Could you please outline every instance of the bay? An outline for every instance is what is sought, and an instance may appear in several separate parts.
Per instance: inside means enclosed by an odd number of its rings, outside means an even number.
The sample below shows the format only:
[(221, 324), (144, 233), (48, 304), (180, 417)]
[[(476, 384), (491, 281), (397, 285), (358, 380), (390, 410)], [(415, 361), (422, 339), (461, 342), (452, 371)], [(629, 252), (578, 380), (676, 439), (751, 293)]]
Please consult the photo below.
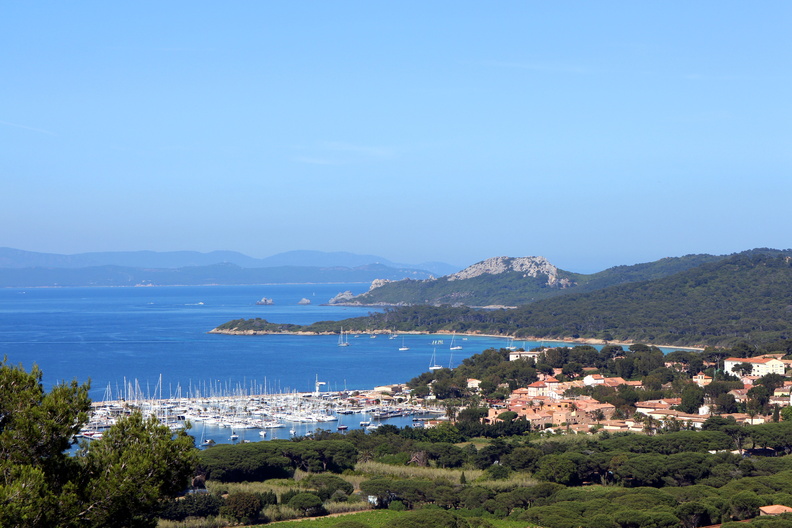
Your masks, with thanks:
[[(28, 369), (35, 363), (43, 370), (43, 385), (48, 389), (60, 381), (91, 381), (91, 398), (101, 400), (109, 393), (123, 393), (124, 387), (134, 382), (146, 396), (156, 390), (166, 397), (198, 388), (251, 388), (268, 392), (313, 391), (317, 378), (326, 383), (322, 390), (369, 389), (379, 385), (405, 382), (427, 370), (434, 351), (440, 364), (448, 366), (492, 346), (505, 346), (503, 338), (476, 336), (456, 339), (464, 349), (450, 352), (450, 336), (404, 335), (393, 341), (382, 334), (373, 339), (367, 334), (349, 338), (349, 347), (337, 347), (337, 336), (295, 336), (291, 335), (233, 336), (206, 333), (220, 324), (233, 319), (261, 317), (271, 322), (306, 324), (322, 320), (339, 320), (368, 314), (376, 309), (365, 307), (322, 306), (337, 293), (348, 290), (356, 294), (367, 291), (369, 284), (297, 284), (291, 285), (107, 288), (0, 289), (0, 354)], [(274, 299), (274, 306), (257, 306), (254, 302), (264, 296)], [(303, 297), (312, 301), (310, 305), (297, 304)], [(443, 345), (431, 344), (439, 339), (444, 341)], [(409, 350), (401, 352), (402, 342)]]
[[(433, 355), (441, 366), (456, 366), (464, 359), (491, 347), (499, 348), (512, 344), (526, 349), (553, 342), (522, 341), (510, 343), (504, 338), (485, 336), (457, 336), (454, 344), (463, 349), (450, 351), (452, 335), (403, 334), (392, 340), (386, 335), (350, 335), (348, 347), (338, 347), (338, 336), (302, 336), (290, 335), (234, 336), (207, 333), (219, 325), (232, 319), (260, 317), (274, 323), (309, 324), (318, 321), (336, 321), (366, 315), (377, 308), (328, 306), (323, 305), (342, 290), (360, 294), (369, 288), (367, 284), (307, 284), (244, 286), (187, 286), (177, 287), (0, 289), (0, 356), (29, 370), (34, 364), (41, 368), (45, 390), (62, 381), (91, 382), (90, 397), (95, 401), (117, 399), (135, 390), (146, 398), (220, 394), (243, 391), (247, 394), (313, 392), (317, 380), (322, 382), (321, 391), (368, 390), (381, 385), (403, 383), (428, 370)], [(219, 443), (230, 442), (229, 431), (197, 424), (192, 435), (210, 437)], [(291, 437), (290, 427), (296, 428), (296, 434), (307, 434), (318, 424), (300, 424), (268, 432), (267, 439)], [(371, 421), (371, 415), (342, 416), (328, 427), (345, 425), (352, 429), (360, 428), (360, 421)], [(258, 431), (241, 431), (239, 440), (261, 440)], [(411, 416), (387, 420), (398, 427), (412, 424)], [(261, 306), (254, 304), (263, 297), (273, 298), (275, 305)], [(311, 305), (298, 304), (303, 297), (311, 301)]]

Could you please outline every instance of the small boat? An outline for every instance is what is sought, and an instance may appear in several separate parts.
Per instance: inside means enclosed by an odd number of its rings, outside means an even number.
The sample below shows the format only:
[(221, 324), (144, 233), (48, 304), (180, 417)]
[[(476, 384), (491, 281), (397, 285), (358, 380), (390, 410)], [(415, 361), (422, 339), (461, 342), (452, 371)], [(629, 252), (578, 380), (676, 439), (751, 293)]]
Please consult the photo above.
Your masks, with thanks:
[(232, 431), (232, 433), (229, 438), (231, 441), (235, 441), (239, 439), (239, 435)]
[(403, 342), (401, 347), (399, 347), (398, 351), (405, 351), (409, 350), (409, 347), (406, 347), (405, 342), (404, 344), (404, 339), (403, 337)]
[(454, 344), (455, 336), (453, 333), (450, 346), (450, 350), (462, 350), (462, 346)]
[(296, 430), (293, 428), (291, 428), (289, 432), (290, 432), (291, 435), (295, 435), (296, 434)]
[(369, 421), (362, 421), (358, 424), (362, 427), (366, 427), (370, 425), (372, 423)]
[(340, 332), (337, 346), (342, 347), (344, 347), (349, 346), (348, 337), (344, 332), (342, 327)]
[(267, 432), (264, 430), (263, 430), (259, 432), (259, 434), (261, 437), (265, 437), (267, 436)]
[(265, 297), (262, 298), (262, 299), (256, 302), (256, 305), (274, 305), (274, 303), (273, 299)]
[(344, 425), (339, 425), (336, 430), (343, 431), (348, 429), (348, 426)]
[(443, 368), (442, 366), (437, 364), (436, 361), (436, 348), (433, 352), (432, 357), (430, 361), (429, 369), (430, 371), (439, 370)]

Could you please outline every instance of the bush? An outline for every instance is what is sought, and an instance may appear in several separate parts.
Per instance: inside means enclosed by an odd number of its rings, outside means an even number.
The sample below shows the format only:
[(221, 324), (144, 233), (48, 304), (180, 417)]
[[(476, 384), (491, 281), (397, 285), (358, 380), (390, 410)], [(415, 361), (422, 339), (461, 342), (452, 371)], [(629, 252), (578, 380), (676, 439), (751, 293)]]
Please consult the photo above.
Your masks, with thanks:
[(313, 493), (303, 492), (296, 495), (289, 499), (288, 506), (297, 510), (301, 511), (304, 516), (314, 516), (325, 515), (326, 512), (323, 507), (323, 502), (320, 497)]
[(225, 501), (225, 505), (221, 509), (220, 513), (237, 521), (245, 524), (257, 520), (262, 507), (261, 502), (257, 494), (246, 492), (236, 492), (228, 495)]
[(221, 508), (224, 504), (224, 500), (219, 496), (211, 494), (191, 494), (179, 499), (174, 499), (166, 503), (160, 515), (161, 518), (169, 520), (181, 521), (189, 517), (202, 517), (215, 516), (219, 514)]

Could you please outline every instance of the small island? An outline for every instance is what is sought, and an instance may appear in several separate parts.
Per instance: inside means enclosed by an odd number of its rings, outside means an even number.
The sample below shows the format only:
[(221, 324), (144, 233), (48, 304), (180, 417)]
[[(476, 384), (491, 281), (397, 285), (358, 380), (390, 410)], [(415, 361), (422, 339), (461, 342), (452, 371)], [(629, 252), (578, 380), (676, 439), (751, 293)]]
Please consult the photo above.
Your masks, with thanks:
[(310, 300), (306, 298), (302, 298), (298, 303), (300, 305), (307, 305), (311, 304), (311, 302)]
[(274, 300), (270, 298), (264, 297), (262, 299), (256, 302), (256, 305), (274, 305)]

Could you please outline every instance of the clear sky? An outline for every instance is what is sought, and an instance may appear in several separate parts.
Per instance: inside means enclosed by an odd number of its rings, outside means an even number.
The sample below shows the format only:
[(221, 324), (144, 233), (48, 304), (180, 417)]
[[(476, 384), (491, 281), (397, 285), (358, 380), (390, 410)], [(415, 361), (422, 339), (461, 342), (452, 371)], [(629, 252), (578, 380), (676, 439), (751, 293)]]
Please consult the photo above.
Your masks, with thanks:
[(692, 253), (724, 254), (757, 247), (792, 248), (792, 2), (689, 2), (240, 1), (30, 2), (8, 0), (0, 4), (0, 246), (55, 253), (122, 250), (236, 250), (257, 258), (297, 249), (375, 254), (397, 262), (443, 261), (464, 266), (489, 257), (542, 255), (564, 270), (583, 272)]

